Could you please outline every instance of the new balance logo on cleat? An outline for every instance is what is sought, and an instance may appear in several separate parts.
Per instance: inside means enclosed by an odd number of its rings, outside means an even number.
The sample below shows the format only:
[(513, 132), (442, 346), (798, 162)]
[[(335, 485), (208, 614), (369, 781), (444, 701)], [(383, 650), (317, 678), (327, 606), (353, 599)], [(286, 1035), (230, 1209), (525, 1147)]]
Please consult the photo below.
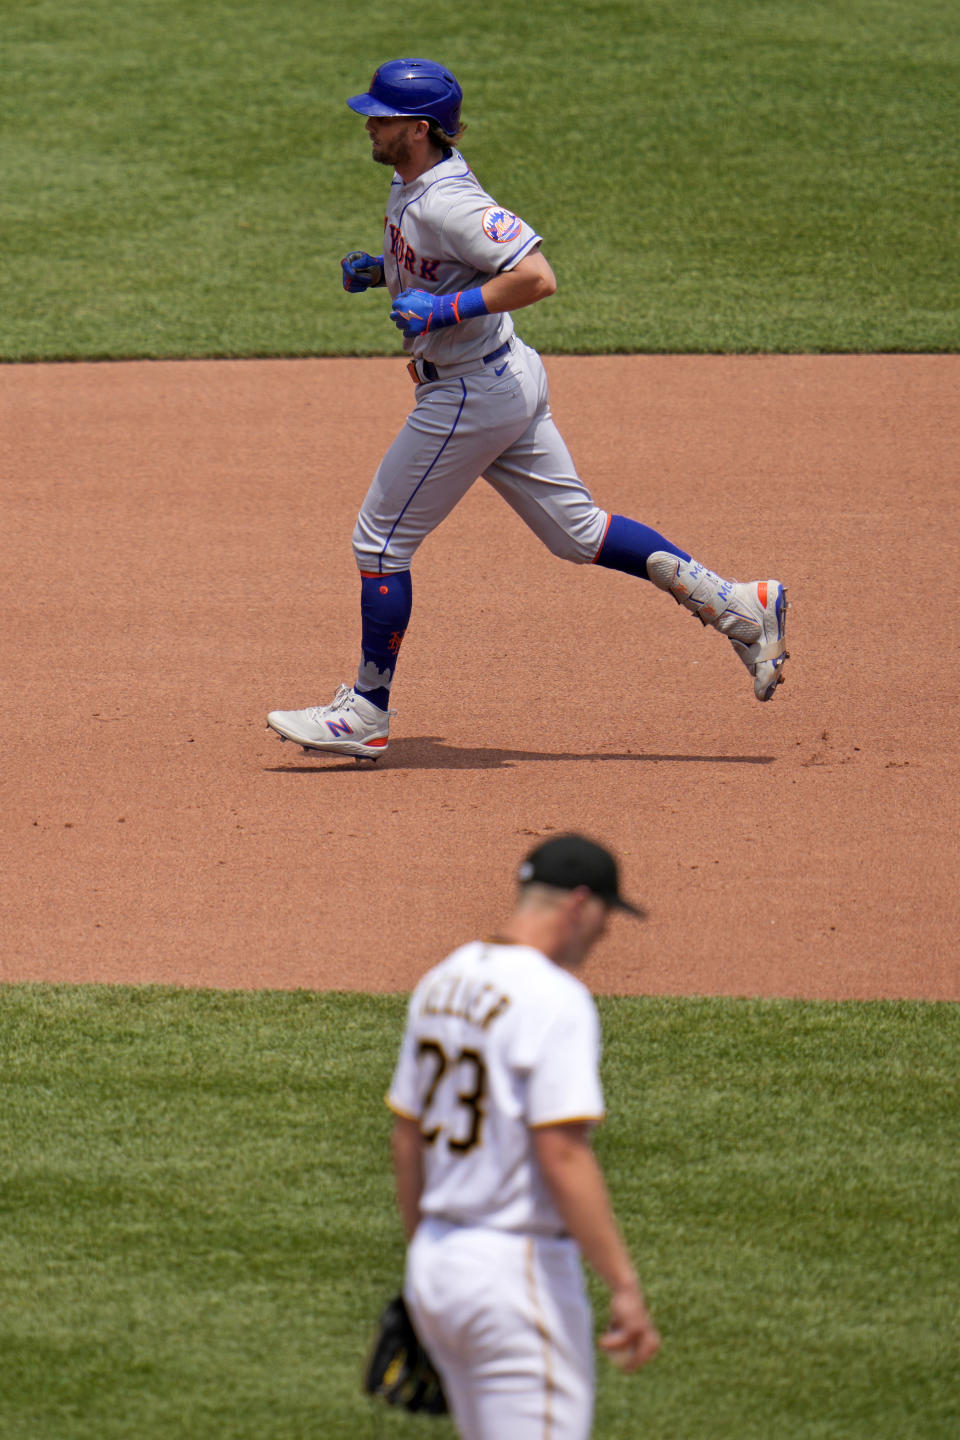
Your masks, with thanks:
[(311, 707), (298, 711), (273, 711), (267, 717), (268, 726), (283, 740), (290, 739), (300, 744), (306, 753), (321, 753), (376, 760), (384, 754), (389, 742), (389, 722), (395, 710), (383, 711), (349, 687), (341, 684), (331, 705)]

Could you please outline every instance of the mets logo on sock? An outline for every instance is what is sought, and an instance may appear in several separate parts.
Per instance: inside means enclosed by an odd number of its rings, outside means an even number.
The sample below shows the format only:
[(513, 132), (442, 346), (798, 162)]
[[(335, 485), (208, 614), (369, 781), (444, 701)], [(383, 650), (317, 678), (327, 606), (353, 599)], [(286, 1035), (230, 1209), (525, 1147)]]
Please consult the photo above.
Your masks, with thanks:
[(489, 207), (482, 216), (482, 227), (486, 235), (495, 242), (500, 244), (507, 243), (515, 239), (520, 235), (522, 228), (522, 222), (515, 214), (501, 208)]

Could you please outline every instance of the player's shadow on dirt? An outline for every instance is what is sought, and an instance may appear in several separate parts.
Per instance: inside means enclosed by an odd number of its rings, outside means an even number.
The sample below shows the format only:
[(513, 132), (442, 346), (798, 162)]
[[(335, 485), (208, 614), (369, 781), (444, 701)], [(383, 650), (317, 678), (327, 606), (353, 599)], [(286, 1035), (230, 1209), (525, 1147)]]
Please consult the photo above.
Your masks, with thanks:
[[(551, 752), (477, 747), (463, 748), (445, 744), (441, 737), (403, 737), (392, 742), (382, 764), (382, 771), (402, 769), (429, 770), (483, 770), (509, 768), (527, 762), (543, 761), (554, 762), (590, 760), (653, 763), (693, 763), (727, 765), (766, 765), (774, 763), (777, 757), (770, 755), (730, 755), (676, 754), (642, 752)], [(318, 752), (315, 757), (305, 757), (299, 749), (293, 753), (302, 757), (302, 763), (268, 766), (275, 773), (327, 773), (356, 770), (356, 762), (351, 759), (336, 759)], [(361, 762), (365, 770), (380, 770), (381, 766)]]

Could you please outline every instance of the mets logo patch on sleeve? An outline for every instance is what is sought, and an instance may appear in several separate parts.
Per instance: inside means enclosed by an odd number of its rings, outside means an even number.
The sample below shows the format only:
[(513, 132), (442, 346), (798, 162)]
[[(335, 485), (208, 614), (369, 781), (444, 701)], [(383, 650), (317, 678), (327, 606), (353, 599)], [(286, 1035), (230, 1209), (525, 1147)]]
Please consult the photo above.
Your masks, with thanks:
[(495, 242), (500, 244), (507, 243), (515, 239), (521, 234), (522, 226), (521, 220), (513, 213), (498, 207), (489, 207), (482, 216), (482, 227), (486, 235)]

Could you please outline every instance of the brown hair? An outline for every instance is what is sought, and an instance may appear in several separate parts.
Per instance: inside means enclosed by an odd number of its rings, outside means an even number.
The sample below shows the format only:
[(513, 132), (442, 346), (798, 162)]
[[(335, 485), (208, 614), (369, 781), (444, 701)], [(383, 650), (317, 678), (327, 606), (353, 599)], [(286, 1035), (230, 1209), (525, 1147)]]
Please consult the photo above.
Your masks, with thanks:
[(460, 124), (454, 134), (443, 131), (436, 122), (428, 117), (422, 117), (428, 119), (430, 140), (434, 145), (442, 150), (459, 144), (466, 128), (466, 124)]

